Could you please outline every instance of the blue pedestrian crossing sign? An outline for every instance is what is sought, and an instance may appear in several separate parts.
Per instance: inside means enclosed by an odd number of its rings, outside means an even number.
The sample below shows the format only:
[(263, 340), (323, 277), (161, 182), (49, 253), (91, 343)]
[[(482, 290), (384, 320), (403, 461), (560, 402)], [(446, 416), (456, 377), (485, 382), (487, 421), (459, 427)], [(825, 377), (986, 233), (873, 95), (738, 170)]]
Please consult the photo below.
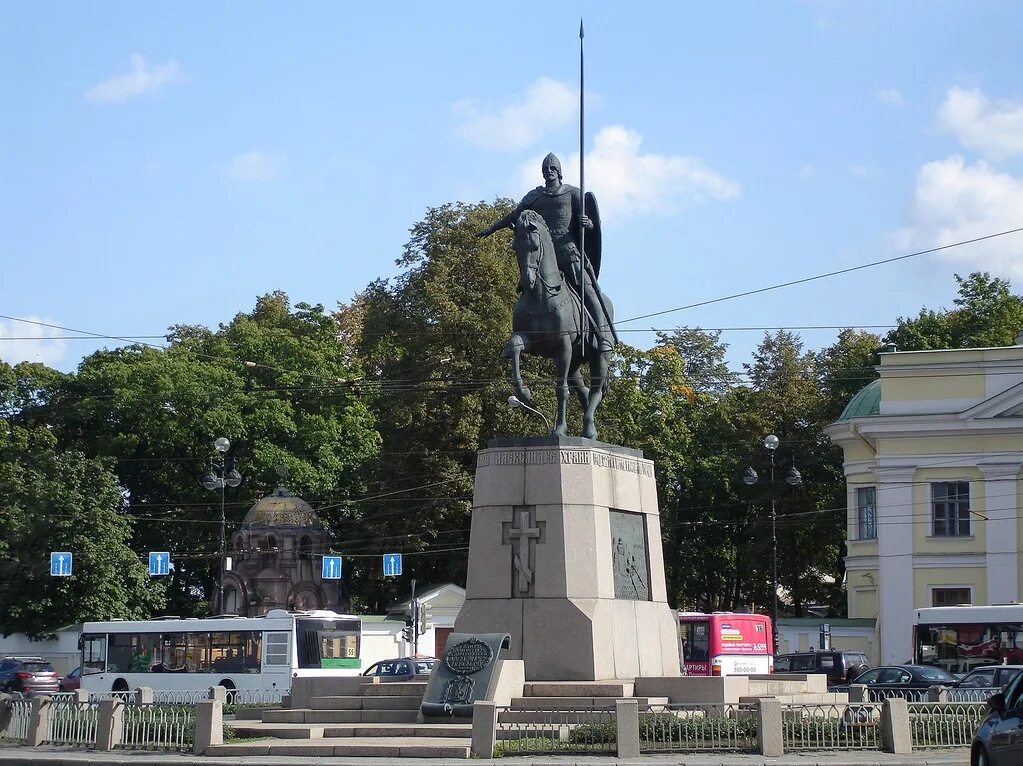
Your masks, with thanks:
[(341, 556), (324, 556), (322, 563), (322, 579), (341, 579)]
[(50, 576), (71, 576), (73, 568), (73, 556), (72, 552), (66, 551), (50, 552)]
[(170, 565), (170, 556), (169, 552), (149, 552), (149, 574), (153, 576), (169, 575)]
[(398, 553), (389, 553), (383, 555), (383, 576), (400, 576), (402, 573), (402, 554)]

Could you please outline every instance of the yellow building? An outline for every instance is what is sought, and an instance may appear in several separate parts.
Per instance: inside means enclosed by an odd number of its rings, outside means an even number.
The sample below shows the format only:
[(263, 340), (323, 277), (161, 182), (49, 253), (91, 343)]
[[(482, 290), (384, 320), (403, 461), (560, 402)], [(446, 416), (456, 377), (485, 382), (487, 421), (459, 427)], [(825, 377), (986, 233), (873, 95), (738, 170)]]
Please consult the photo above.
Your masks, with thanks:
[(912, 608), (963, 603), (994, 604), (1019, 601), (1021, 592), (1020, 552), (1023, 529), (1020, 518), (1020, 474), (1023, 463), (1023, 346), (881, 354), (879, 377), (852, 398), (839, 420), (826, 429), (831, 439), (843, 448), (847, 493), (847, 589), (849, 618), (876, 617), (881, 663), (905, 663), (912, 655)]

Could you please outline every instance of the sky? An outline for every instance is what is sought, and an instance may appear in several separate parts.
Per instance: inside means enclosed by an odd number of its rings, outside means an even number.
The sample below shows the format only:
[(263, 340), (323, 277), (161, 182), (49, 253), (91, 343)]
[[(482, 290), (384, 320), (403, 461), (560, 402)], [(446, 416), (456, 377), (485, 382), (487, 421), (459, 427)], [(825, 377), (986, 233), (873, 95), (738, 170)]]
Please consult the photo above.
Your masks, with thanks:
[(175, 323), (218, 327), (274, 289), (327, 308), (348, 301), (374, 279), (392, 277), (410, 228), (433, 205), (521, 196), (540, 183), (540, 159), (551, 150), (564, 160), (566, 181), (578, 185), (579, 19), (586, 20), (586, 188), (600, 200), (605, 242), (601, 286), (614, 302), (623, 340), (645, 348), (653, 343), (652, 328), (722, 328), (731, 366), (738, 370), (764, 336), (762, 328), (795, 328), (810, 349), (830, 345), (842, 326), (884, 332), (901, 316), (952, 305), (958, 275), (985, 269), (1023, 293), (1023, 232), (744, 297), (729, 296), (1023, 227), (1022, 3), (989, 1), (630, 3), (564, 1), (533, 7), (491, 3), (10, 2), (0, 27), (0, 76), (6, 116), (0, 123), (0, 358), (10, 363), (29, 359), (70, 371), (89, 353), (138, 337), (154, 343)]

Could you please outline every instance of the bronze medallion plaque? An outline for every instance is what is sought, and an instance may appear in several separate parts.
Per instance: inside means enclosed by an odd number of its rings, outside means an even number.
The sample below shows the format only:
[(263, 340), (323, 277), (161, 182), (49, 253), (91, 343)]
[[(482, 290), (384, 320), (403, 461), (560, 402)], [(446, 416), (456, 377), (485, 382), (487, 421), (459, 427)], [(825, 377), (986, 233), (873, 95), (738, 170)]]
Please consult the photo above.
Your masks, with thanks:
[(645, 518), (643, 514), (610, 510), (610, 522), (615, 598), (629, 600), (650, 600), (650, 584)]
[(455, 673), (462, 675), (469, 675), (477, 673), (491, 663), (494, 657), (494, 652), (488, 644), (473, 637), (446, 650), (443, 663)]

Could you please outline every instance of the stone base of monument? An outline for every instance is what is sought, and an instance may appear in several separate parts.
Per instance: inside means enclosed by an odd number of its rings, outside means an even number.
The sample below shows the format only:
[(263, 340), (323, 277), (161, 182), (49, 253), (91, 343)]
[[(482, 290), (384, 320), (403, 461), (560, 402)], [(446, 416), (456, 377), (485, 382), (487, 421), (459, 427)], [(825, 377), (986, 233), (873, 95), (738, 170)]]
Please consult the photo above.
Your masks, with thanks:
[(638, 676), (679, 676), (678, 643), (675, 617), (667, 604), (654, 466), (636, 450), (574, 437), (493, 440), (478, 456), (471, 527), (466, 599), (454, 626), (458, 633), (508, 633), (512, 639), (504, 657), (523, 660), (526, 681), (618, 681), (630, 683)]

